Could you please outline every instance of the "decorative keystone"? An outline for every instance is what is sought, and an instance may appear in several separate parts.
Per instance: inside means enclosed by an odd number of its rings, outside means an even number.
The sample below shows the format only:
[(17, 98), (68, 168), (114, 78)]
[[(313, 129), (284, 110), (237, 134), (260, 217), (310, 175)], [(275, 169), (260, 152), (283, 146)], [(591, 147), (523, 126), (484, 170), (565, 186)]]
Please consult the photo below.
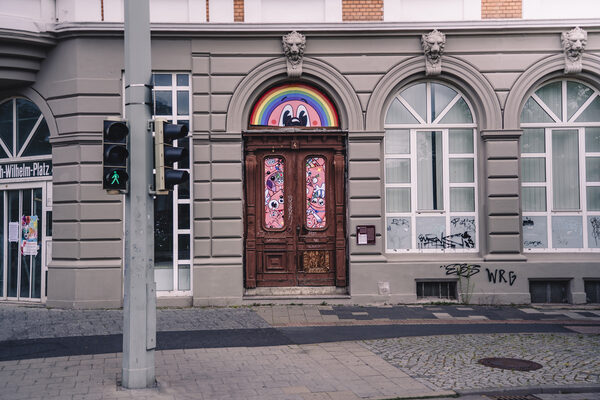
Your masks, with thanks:
[(302, 73), (302, 64), (304, 52), (306, 45), (306, 37), (297, 31), (293, 31), (282, 37), (283, 50), (287, 60), (287, 73), (289, 78), (299, 78)]
[(436, 29), (432, 31), (422, 35), (421, 42), (425, 57), (426, 75), (440, 75), (442, 71), (442, 57), (446, 41), (446, 35)]
[(587, 41), (587, 32), (579, 27), (576, 27), (571, 30), (561, 34), (561, 39), (565, 61), (565, 68), (564, 72), (568, 74), (576, 74), (582, 72), (582, 57)]

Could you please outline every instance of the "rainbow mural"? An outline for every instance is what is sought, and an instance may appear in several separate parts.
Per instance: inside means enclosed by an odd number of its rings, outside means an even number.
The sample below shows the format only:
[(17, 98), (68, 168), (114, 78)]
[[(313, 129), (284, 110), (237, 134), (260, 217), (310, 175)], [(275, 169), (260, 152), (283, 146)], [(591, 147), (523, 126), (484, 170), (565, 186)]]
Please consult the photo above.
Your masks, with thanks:
[(250, 119), (250, 126), (279, 126), (322, 127), (339, 127), (338, 115), (334, 106), (327, 96), (310, 86), (302, 84), (284, 84), (270, 89), (260, 97), (254, 106)]

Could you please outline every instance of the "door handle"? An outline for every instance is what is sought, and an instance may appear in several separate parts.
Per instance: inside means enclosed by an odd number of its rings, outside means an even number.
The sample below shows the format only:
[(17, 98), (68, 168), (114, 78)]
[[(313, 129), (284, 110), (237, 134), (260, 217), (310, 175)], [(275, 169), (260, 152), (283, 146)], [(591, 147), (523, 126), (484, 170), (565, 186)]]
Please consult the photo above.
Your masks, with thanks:
[(299, 225), (297, 225), (296, 228), (296, 234), (299, 235), (301, 230), (301, 226)]

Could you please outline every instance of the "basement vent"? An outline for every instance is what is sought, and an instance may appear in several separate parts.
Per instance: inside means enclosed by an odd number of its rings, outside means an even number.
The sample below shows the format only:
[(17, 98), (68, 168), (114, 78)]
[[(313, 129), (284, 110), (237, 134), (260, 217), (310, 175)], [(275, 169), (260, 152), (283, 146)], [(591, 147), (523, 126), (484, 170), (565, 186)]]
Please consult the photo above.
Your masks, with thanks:
[(586, 303), (600, 303), (600, 280), (584, 280), (584, 284), (586, 296)]
[(417, 299), (436, 298), (438, 299), (455, 300), (457, 299), (457, 286), (456, 281), (416, 281), (417, 289)]
[(568, 303), (568, 285), (569, 281), (565, 280), (553, 280), (549, 281), (529, 281), (531, 300), (532, 303)]

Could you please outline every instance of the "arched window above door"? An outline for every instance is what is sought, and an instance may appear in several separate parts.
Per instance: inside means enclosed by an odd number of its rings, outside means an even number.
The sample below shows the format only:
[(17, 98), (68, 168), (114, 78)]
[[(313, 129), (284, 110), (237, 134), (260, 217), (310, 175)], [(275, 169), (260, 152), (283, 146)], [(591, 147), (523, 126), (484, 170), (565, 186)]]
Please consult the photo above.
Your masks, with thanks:
[(30, 157), (51, 156), (51, 146), (49, 140), (50, 134), (48, 126), (39, 108), (32, 102), (23, 98), (13, 98), (0, 103), (0, 159), (13, 159)]
[(260, 127), (292, 127), (315, 128), (339, 128), (339, 120), (337, 111), (333, 103), (326, 94), (314, 87), (304, 84), (292, 83), (272, 87), (263, 94), (254, 105), (250, 117), (249, 126), (253, 128)]

